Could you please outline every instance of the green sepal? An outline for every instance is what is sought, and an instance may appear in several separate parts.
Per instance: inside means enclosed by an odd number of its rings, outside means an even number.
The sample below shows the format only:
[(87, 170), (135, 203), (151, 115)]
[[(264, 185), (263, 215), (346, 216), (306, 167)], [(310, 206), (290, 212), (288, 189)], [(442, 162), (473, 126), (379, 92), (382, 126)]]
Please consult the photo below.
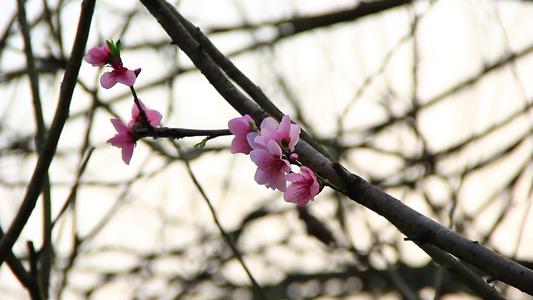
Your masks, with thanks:
[(255, 122), (251, 121), (248, 121), (249, 126), (250, 130), (254, 132), (258, 131), (257, 127), (256, 126)]
[(111, 40), (107, 40), (106, 42), (110, 49), (111, 56), (114, 58), (120, 58), (120, 54), (121, 42), (119, 39), (116, 44)]
[(206, 138), (205, 138), (200, 142), (198, 143), (193, 147), (198, 148), (204, 148), (206, 144), (209, 139), (207, 136)]

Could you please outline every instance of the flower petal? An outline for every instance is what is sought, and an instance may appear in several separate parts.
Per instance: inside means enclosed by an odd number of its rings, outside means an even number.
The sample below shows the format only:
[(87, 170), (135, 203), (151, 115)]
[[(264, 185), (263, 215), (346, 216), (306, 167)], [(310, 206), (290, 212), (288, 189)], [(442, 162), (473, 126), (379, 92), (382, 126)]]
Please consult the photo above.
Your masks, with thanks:
[(108, 89), (114, 86), (117, 82), (117, 81), (113, 72), (106, 72), (101, 76), (100, 81), (100, 83), (103, 88)]
[(117, 134), (111, 138), (106, 141), (114, 146), (122, 149), (122, 157), (123, 161), (127, 164), (130, 162), (136, 142), (132, 130), (120, 121), (116, 119), (110, 119), (117, 132)]
[(249, 115), (245, 115), (242, 117), (231, 119), (228, 123), (228, 127), (231, 133), (235, 135), (230, 147), (231, 153), (240, 153), (249, 154), (254, 148), (255, 143), (249, 141), (251, 137), (257, 135), (258, 133), (252, 131), (250, 127), (250, 121), (255, 128), (255, 124), (254, 121)]
[(286, 190), (284, 194), (284, 200), (288, 202), (295, 203), (299, 207), (305, 206), (308, 202), (314, 200), (314, 198), (318, 193), (320, 189), (320, 186), (316, 177), (312, 171), (305, 166), (301, 166), (301, 174), (293, 173), (287, 175), (286, 179), (292, 183)]
[[(138, 99), (139, 102), (141, 106), (147, 117), (149, 124), (155, 127), (159, 125), (163, 117), (161, 113), (160, 113), (156, 110), (148, 109), (140, 99)], [(136, 104), (134, 102), (132, 109), (132, 118), (128, 123), (128, 127), (132, 128), (137, 125), (142, 128), (146, 127), (142, 124), (142, 117), (140, 116), (140, 112)]]
[(136, 76), (133, 70), (130, 70), (126, 68), (121, 68), (112, 72), (116, 73), (116, 81), (119, 82), (128, 86), (132, 86), (135, 82), (136, 78)]
[(101, 47), (95, 47), (91, 48), (88, 52), (89, 56), (85, 58), (85, 61), (93, 65), (94, 66), (103, 66), (108, 63), (109, 59), (110, 50), (109, 45), (105, 44)]
[(285, 191), (286, 187), (286, 181), (285, 174), (290, 172), (290, 163), (286, 160), (281, 158), (281, 149), (277, 143), (271, 140), (268, 145), (268, 149), (257, 149), (250, 152), (250, 159), (256, 164), (258, 168), (255, 174), (255, 179), (258, 184), (264, 184), (267, 188), (278, 189), (281, 191)]

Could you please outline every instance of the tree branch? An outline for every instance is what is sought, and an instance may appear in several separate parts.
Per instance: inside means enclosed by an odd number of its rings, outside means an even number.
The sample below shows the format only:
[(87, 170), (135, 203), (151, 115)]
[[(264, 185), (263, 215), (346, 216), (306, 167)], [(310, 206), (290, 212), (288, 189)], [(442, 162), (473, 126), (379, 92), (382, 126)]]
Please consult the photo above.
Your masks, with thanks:
[[(496, 279), (516, 287), (525, 292), (533, 295), (533, 271), (522, 266), (498, 254), (474, 241), (470, 240), (415, 211), (398, 200), (368, 183), (358, 176), (349, 172), (337, 162), (333, 163), (302, 140), (296, 147), (296, 151), (299, 155), (299, 160), (321, 176), (338, 186), (342, 186), (346, 191), (347, 196), (384, 217), (412, 240), (425, 244), (433, 245), (445, 251), (486, 272)], [(199, 42), (194, 39), (177, 17), (174, 8), (168, 5), (163, 0), (141, 0), (162, 26), (173, 40), (188, 56), (220, 94), (238, 111), (242, 114), (249, 114), (259, 123), (266, 114), (247, 97), (240, 92), (226, 77), (220, 68), (204, 50)], [(488, 295), (493, 293), (493, 288), (487, 284), (479, 277), (473, 277), (464, 276), (470, 278), (464, 283), (474, 288), (478, 287), (482, 290), (476, 292), (481, 295)], [(475, 279), (475, 284), (469, 281)]]
[(459, 234), (445, 227), (412, 209), (400, 201), (377, 188), (356, 175), (351, 173), (338, 163), (333, 163), (333, 167), (341, 177), (347, 196), (384, 217), (415, 242), (431, 244), (447, 252), (484, 271), (495, 279), (511, 285), (533, 296), (533, 271), (505, 257), (498, 254), (475, 241), (470, 240)]

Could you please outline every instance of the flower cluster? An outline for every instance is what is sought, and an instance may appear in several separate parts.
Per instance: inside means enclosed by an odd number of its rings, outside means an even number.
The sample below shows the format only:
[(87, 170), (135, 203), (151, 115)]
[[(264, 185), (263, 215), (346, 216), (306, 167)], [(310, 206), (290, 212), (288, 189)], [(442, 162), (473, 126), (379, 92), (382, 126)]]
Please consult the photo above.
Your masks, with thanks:
[[(284, 201), (296, 203), (298, 207), (304, 206), (319, 193), (320, 185), (314, 173), (304, 165), (300, 167), (301, 174), (291, 172), (291, 161), (296, 161), (298, 157), (294, 150), (299, 140), (300, 128), (298, 124), (292, 124), (289, 116), (285, 115), (280, 122), (271, 117), (265, 118), (258, 129), (252, 118), (248, 115), (230, 120), (228, 124), (229, 129), (235, 136), (230, 147), (231, 152), (249, 154), (252, 161), (256, 164), (258, 168), (255, 174), (255, 179), (258, 184), (264, 185), (268, 188), (277, 189), (284, 192)], [(291, 182), (290, 186), (286, 187), (287, 181)]]
[[(106, 141), (114, 146), (122, 149), (122, 159), (127, 165), (130, 162), (136, 142), (138, 138), (135, 134), (134, 129), (141, 129), (146, 128), (142, 120), (139, 108), (134, 103), (132, 110), (132, 119), (129, 121), (127, 126), (117, 119), (110, 119), (118, 134)], [(151, 126), (157, 126), (161, 123), (162, 115), (156, 110), (147, 109), (139, 99), (140, 106), (145, 113), (148, 121)]]
[(134, 83), (138, 74), (139, 74), (141, 69), (130, 70), (124, 67), (120, 56), (120, 48), (121, 44), (119, 39), (116, 44), (111, 41), (106, 41), (106, 44), (100, 47), (94, 47), (89, 50), (89, 56), (85, 58), (85, 61), (95, 66), (100, 66), (109, 65), (113, 70), (104, 73), (100, 79), (100, 83), (104, 88), (108, 89), (114, 86), (118, 82), (131, 87)]
[[(258, 129), (253, 119), (248, 115), (230, 120), (228, 124), (229, 131), (235, 136), (230, 147), (232, 153), (241, 153), (248, 154), (257, 167), (255, 178), (256, 182), (272, 189), (284, 192), (284, 200), (295, 204), (299, 207), (305, 206), (308, 202), (313, 200), (320, 190), (320, 184), (312, 170), (298, 162), (298, 155), (294, 152), (301, 130), (299, 125), (292, 124), (289, 116), (285, 115), (280, 122), (271, 117), (265, 118)], [(107, 89), (111, 88), (118, 82), (130, 86), (135, 102), (132, 109), (132, 118), (126, 125), (117, 119), (110, 119), (117, 133), (106, 142), (122, 149), (122, 160), (127, 164), (130, 162), (136, 142), (139, 138), (134, 130), (143, 129), (149, 129), (160, 124), (162, 116), (158, 111), (147, 109), (137, 96), (133, 87), (136, 79), (141, 69), (130, 70), (123, 66), (120, 51), (120, 39), (116, 44), (108, 40), (103, 46), (91, 48), (88, 55), (84, 60), (96, 67), (107, 65), (113, 70), (103, 73), (100, 79), (100, 84)], [(300, 165), (300, 173), (294, 173), (291, 169), (291, 163)], [(290, 182), (288, 188), (286, 182)]]
[[(100, 83), (104, 88), (109, 89), (119, 82), (131, 87), (135, 102), (132, 109), (132, 118), (126, 125), (117, 119), (111, 119), (111, 122), (118, 133), (106, 142), (122, 149), (122, 158), (125, 163), (129, 165), (137, 139), (134, 129), (145, 129), (150, 126), (154, 127), (160, 124), (162, 116), (158, 111), (147, 109), (140, 99), (137, 98), (133, 88), (136, 78), (139, 74), (141, 69), (130, 70), (123, 66), (122, 60), (120, 54), (121, 43), (119, 39), (116, 44), (111, 41), (107, 41), (102, 47), (94, 47), (89, 50), (89, 56), (84, 60), (96, 67), (108, 65), (114, 70), (103, 73), (100, 79)], [(142, 112), (144, 112), (147, 120), (143, 120)]]

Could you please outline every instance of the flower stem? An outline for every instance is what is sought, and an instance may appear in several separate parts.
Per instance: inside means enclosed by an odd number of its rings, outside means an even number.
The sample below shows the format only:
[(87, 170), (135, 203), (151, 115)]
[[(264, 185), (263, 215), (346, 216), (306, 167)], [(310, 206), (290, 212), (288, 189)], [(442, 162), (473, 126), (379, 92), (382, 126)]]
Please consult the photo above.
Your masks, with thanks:
[(136, 105), (139, 110), (140, 115), (142, 120), (143, 125), (149, 130), (147, 131), (152, 131), (154, 127), (152, 126), (148, 120), (147, 116), (139, 101), (139, 99), (133, 86), (134, 85), (130, 86), (130, 90), (133, 96), (135, 105)]

